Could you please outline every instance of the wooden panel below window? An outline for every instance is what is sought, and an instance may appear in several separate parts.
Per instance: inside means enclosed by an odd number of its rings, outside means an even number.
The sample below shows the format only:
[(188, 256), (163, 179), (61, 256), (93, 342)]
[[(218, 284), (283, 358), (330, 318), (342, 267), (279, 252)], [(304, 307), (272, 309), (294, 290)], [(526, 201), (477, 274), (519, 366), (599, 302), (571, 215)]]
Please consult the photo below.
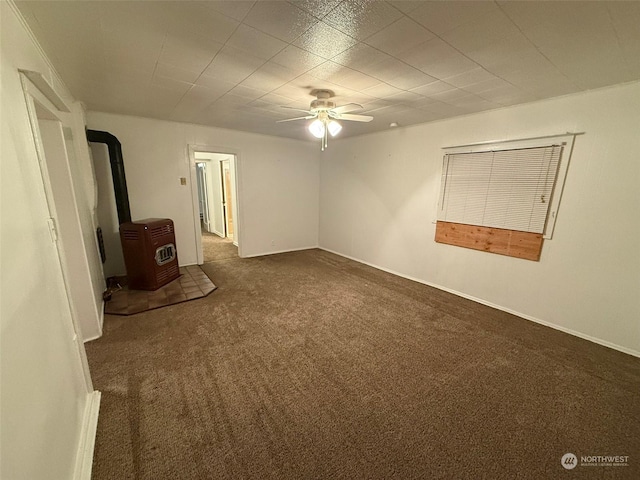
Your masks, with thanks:
[(435, 242), (452, 245), (535, 261), (539, 261), (543, 242), (542, 234), (494, 228), (438, 221), (436, 225)]

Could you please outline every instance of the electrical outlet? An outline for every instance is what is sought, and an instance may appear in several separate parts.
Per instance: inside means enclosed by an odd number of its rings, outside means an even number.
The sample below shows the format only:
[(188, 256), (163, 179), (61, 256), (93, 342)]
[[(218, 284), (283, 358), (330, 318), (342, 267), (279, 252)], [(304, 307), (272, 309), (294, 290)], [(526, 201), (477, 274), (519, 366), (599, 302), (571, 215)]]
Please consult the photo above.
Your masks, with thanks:
[(184, 186), (188, 185), (187, 184), (187, 180), (186, 177), (180, 177), (180, 184)]
[(271, 245), (272, 247), (275, 246), (275, 240), (271, 240)]

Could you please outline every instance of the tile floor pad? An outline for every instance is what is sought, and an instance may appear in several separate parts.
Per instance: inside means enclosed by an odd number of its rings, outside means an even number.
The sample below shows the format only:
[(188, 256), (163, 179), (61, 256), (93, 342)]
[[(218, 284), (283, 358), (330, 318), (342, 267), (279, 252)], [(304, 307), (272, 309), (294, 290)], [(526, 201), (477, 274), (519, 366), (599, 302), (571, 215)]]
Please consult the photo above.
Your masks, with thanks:
[(112, 299), (105, 304), (105, 314), (130, 315), (174, 304), (204, 297), (217, 288), (200, 267), (196, 266), (180, 267), (181, 277), (154, 291), (130, 290), (126, 287), (112, 294)]

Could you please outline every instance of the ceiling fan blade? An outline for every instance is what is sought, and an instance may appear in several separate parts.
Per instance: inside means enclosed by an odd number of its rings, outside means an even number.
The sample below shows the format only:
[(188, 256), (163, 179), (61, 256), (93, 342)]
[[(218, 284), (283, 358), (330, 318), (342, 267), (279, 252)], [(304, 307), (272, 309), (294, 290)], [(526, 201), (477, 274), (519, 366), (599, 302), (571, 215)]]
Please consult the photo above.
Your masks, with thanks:
[(363, 106), (358, 104), (353, 103), (349, 103), (332, 109), (333, 112), (339, 114), (351, 112), (356, 110), (360, 110), (363, 109)]
[(288, 109), (290, 110), (299, 111), (307, 113), (311, 113), (309, 109), (303, 109), (294, 107), (284, 106), (281, 105), (280, 108)]
[(369, 122), (373, 120), (372, 116), (365, 115), (349, 114), (341, 114), (336, 117), (336, 118), (340, 120), (352, 121), (361, 122)]
[(280, 123), (292, 121), (301, 120), (305, 120), (315, 118), (315, 115), (307, 115), (309, 116), (298, 117), (280, 120), (276, 121), (276, 123)]

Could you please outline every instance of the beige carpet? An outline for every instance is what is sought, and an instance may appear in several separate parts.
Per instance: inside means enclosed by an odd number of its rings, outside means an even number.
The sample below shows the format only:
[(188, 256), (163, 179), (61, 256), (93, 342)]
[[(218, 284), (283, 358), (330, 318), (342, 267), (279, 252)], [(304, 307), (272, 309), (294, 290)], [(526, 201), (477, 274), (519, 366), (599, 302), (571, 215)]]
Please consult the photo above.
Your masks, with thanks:
[[(640, 478), (640, 360), (551, 329), (318, 250), (312, 250), (251, 259), (229, 258), (205, 264), (204, 269), (219, 289), (208, 297), (129, 317), (106, 316), (103, 337), (86, 345), (95, 387), (103, 392), (92, 479), (499, 479)], [(560, 459), (567, 452), (582, 455), (629, 455), (629, 466), (561, 468)]]
[(238, 248), (233, 244), (233, 240), (228, 238), (222, 238), (214, 234), (202, 230), (202, 242), (204, 263), (212, 261), (238, 257)]

